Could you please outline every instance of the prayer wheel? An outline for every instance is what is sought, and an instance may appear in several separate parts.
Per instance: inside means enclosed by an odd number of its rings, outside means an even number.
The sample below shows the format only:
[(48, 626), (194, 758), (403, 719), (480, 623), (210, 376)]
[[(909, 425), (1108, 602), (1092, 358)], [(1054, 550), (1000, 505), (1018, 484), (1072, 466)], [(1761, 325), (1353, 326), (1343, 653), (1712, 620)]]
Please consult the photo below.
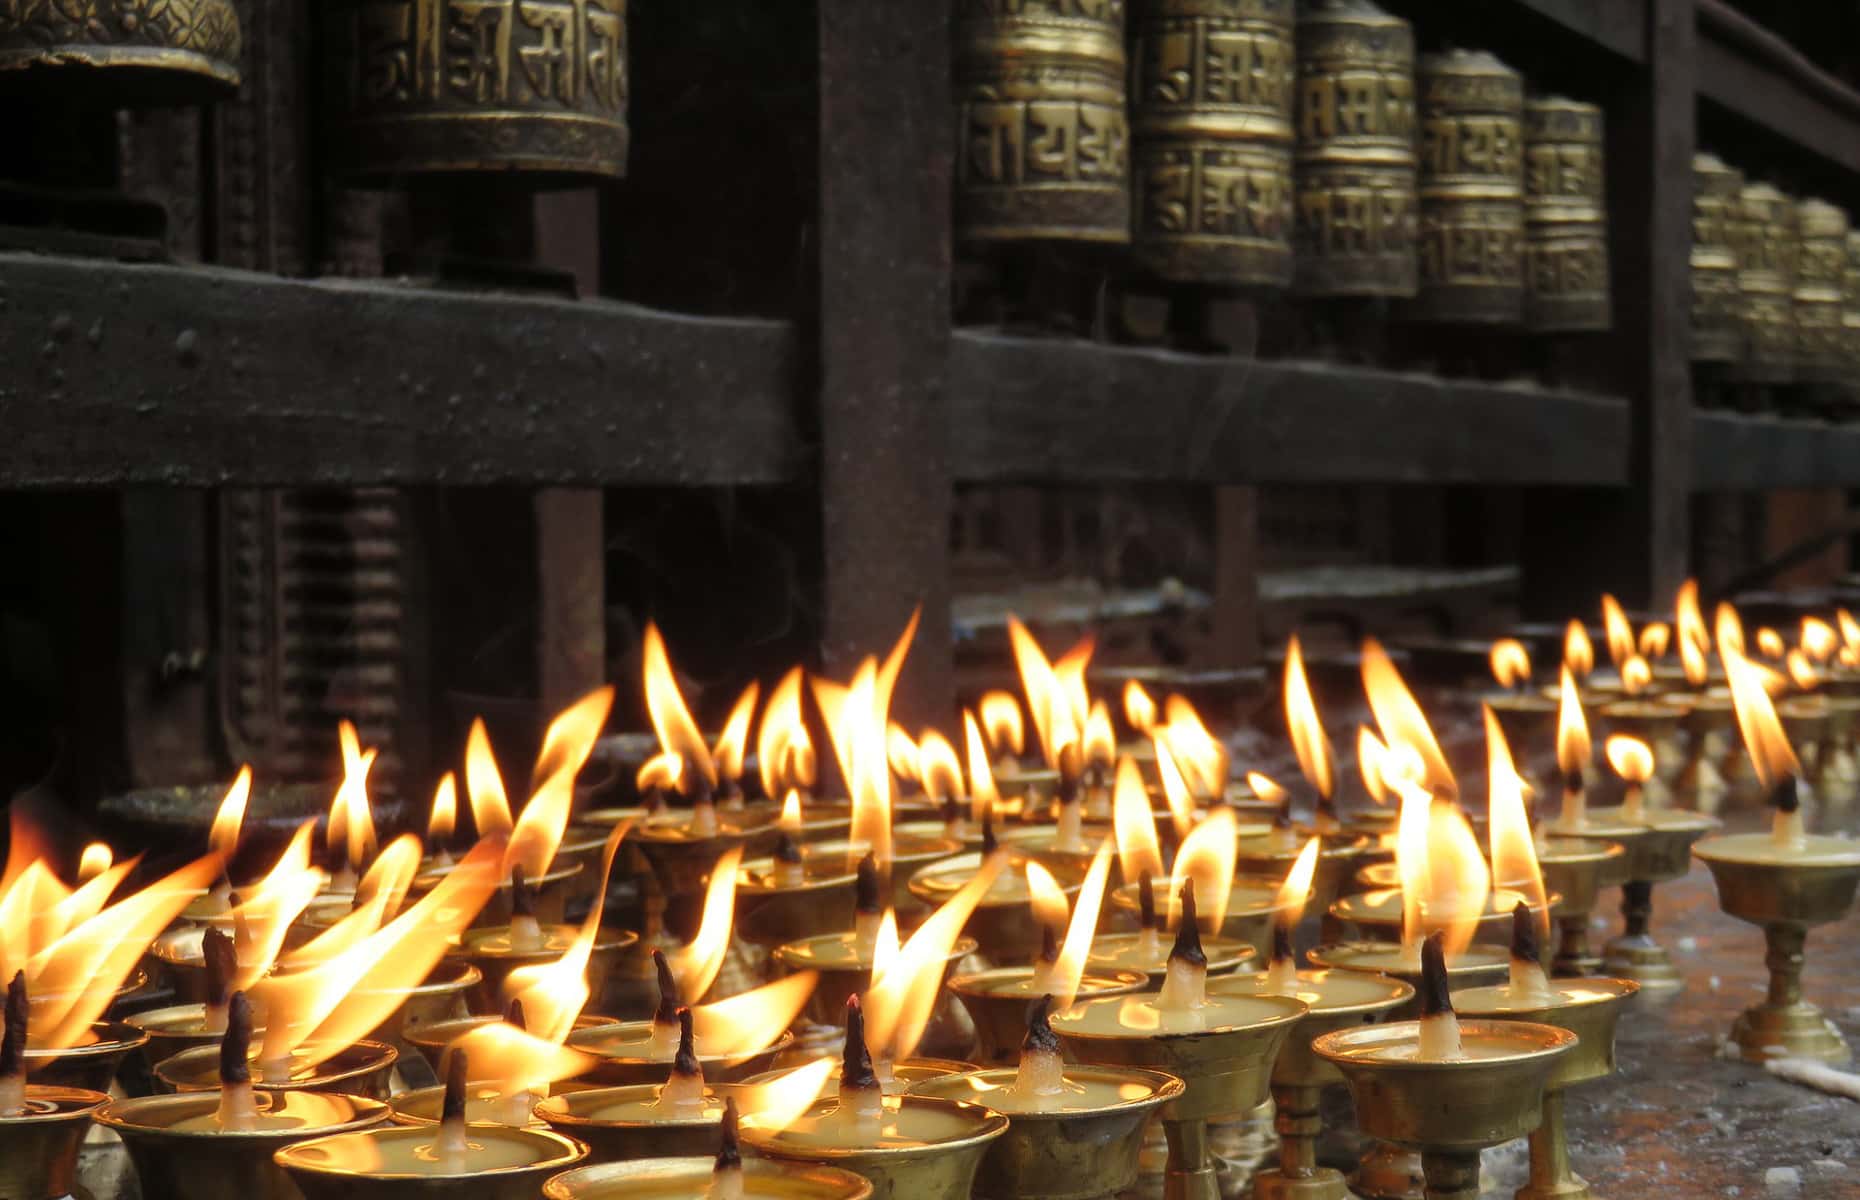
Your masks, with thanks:
[(1860, 231), (1849, 231), (1846, 241), (1847, 254), (1843, 290), (1843, 351), (1850, 382), (1850, 389), (1860, 391)]
[(1782, 193), (1768, 183), (1747, 183), (1739, 192), (1736, 227), (1739, 289), (1739, 314), (1743, 347), (1738, 374), (1745, 381), (1757, 383), (1786, 383), (1792, 378), (1795, 355), (1792, 267), (1794, 234), (1792, 205)]
[(1604, 197), (1603, 113), (1599, 106), (1557, 97), (1530, 98), (1525, 107), (1525, 215), (1527, 239), (1526, 324), (1533, 332), (1569, 332), (1607, 330), (1611, 324), (1607, 231)]
[(1135, 20), (1133, 146), (1136, 204), (1134, 240), (1137, 258), (1149, 271), (1168, 280), (1258, 288), (1280, 288), (1292, 282), (1293, 179), (1294, 7), (1292, 0), (1148, 0)]
[(1797, 207), (1798, 252), (1793, 285), (1793, 307), (1797, 374), (1799, 379), (1826, 382), (1837, 380), (1845, 374), (1843, 313), (1847, 263), (1848, 222), (1844, 211), (1818, 199), (1807, 199)]
[(956, 233), (968, 241), (1068, 240), (1120, 244), (1129, 240), (1130, 203), (1124, 0), (960, 0), (956, 6), (954, 84), (957, 97)]
[(47, 89), (69, 89), (69, 94), (103, 108), (204, 102), (236, 88), (240, 82), (241, 28), (232, 0), (118, 0), (112, 4), (15, 1), (0, 5), (0, 86), (10, 85), (37, 92)]
[(1416, 319), (1452, 323), (1517, 324), (1524, 316), (1523, 84), (1521, 75), (1485, 51), (1454, 50), (1420, 57), (1417, 72), (1420, 161), (1419, 291), (1407, 310)]
[(1310, 297), (1413, 296), (1417, 286), (1417, 210), (1414, 81), (1415, 48), (1412, 26), (1363, 0), (1317, 0), (1301, 6), (1297, 22), (1295, 290)]
[(514, 173), (537, 183), (623, 176), (629, 148), (626, 0), (323, 0), (331, 97), (337, 109), (331, 149), (336, 170), (360, 181), (386, 182), (407, 174), (477, 175)]
[(1735, 362), (1741, 355), (1739, 271), (1736, 243), (1739, 195), (1744, 183), (1742, 174), (1710, 153), (1697, 153), (1693, 160), (1693, 214), (1690, 258), (1691, 294), (1691, 359), (1696, 362)]

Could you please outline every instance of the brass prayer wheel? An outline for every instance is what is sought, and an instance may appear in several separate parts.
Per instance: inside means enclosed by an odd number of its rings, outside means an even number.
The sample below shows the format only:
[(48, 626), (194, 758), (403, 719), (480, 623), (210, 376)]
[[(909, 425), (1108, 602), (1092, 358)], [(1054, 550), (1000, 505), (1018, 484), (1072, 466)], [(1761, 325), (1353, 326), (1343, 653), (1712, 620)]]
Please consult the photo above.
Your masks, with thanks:
[(1860, 231), (1850, 231), (1846, 238), (1847, 250), (1846, 267), (1844, 272), (1843, 349), (1852, 387), (1860, 388)]
[(1768, 183), (1747, 183), (1739, 192), (1736, 227), (1739, 289), (1739, 310), (1743, 349), (1738, 375), (1751, 382), (1782, 383), (1792, 379), (1795, 349), (1791, 269), (1793, 254), (1793, 207), (1783, 194)]
[(1846, 366), (1843, 351), (1843, 315), (1847, 252), (1848, 221), (1843, 211), (1819, 199), (1808, 199), (1797, 206), (1797, 264), (1794, 278), (1793, 305), (1797, 375), (1804, 380), (1831, 381), (1843, 376)]
[(623, 176), (629, 147), (626, 0), (324, 0), (330, 92), (338, 109), (330, 144), (336, 170), (358, 180), (381, 183), (409, 174), (518, 173), (537, 182)]
[(1309, 296), (1413, 296), (1418, 281), (1414, 77), (1415, 48), (1412, 26), (1364, 0), (1315, 0), (1300, 7), (1297, 23), (1295, 290)]
[(1691, 360), (1699, 362), (1734, 362), (1741, 354), (1739, 282), (1736, 231), (1740, 190), (1744, 184), (1743, 175), (1712, 154), (1700, 152), (1693, 159), (1692, 241), (1690, 253), (1691, 297)]
[(1532, 97), (1525, 106), (1526, 325), (1535, 332), (1603, 331), (1611, 326), (1607, 231), (1604, 197), (1603, 113), (1599, 106), (1557, 97)]
[(1524, 318), (1523, 77), (1485, 51), (1454, 50), (1420, 57), (1417, 73), (1420, 162), (1419, 292), (1407, 309), (1414, 318), (1443, 322), (1513, 324)]
[(1136, 203), (1135, 250), (1142, 265), (1165, 280), (1276, 289), (1292, 279), (1293, 182), (1294, 6), (1292, 0), (1149, 0), (1136, 23), (1133, 132)]
[(1130, 203), (1124, 0), (960, 0), (956, 7), (954, 83), (957, 96), (959, 141), (956, 167), (955, 220), (958, 237), (971, 241), (1060, 240), (1118, 243), (1129, 241)]
[(96, 98), (99, 107), (129, 107), (144, 104), (180, 104), (204, 101), (239, 86), (242, 29), (232, 0), (115, 0), (111, 3), (31, 3), (15, 0), (0, 5), (0, 85), (70, 87), (77, 94)]

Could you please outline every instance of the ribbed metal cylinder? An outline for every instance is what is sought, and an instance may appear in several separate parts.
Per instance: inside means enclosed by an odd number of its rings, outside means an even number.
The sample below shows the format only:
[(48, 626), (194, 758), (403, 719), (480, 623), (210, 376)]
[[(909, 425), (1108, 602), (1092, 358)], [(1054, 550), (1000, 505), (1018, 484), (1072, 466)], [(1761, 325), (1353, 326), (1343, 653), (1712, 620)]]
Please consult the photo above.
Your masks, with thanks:
[(1295, 71), (1292, 0), (1146, 0), (1134, 19), (1133, 151), (1136, 212), (1134, 238), (1137, 257), (1148, 270), (1165, 279), (1232, 286), (1283, 287), (1291, 281), (1293, 268), (1292, 118)]
[(1309, 296), (1413, 296), (1417, 287), (1417, 160), (1415, 151), (1414, 38), (1411, 26), (1365, 0), (1306, 0), (1297, 19), (1295, 289)]
[(623, 176), (629, 149), (626, 0), (323, 0), (330, 93), (337, 110), (335, 135), (329, 139), (337, 171), (362, 180), (386, 182), (409, 174), (517, 173), (540, 182)]
[(1793, 283), (1793, 308), (1797, 373), (1799, 379), (1822, 382), (1835, 381), (1845, 375), (1846, 365), (1843, 349), (1843, 314), (1847, 251), (1848, 222), (1845, 212), (1819, 199), (1808, 199), (1796, 206), (1797, 260)]
[(1422, 56), (1417, 65), (1417, 103), (1420, 134), (1420, 173), (1419, 292), (1407, 309), (1417, 319), (1457, 323), (1516, 324), (1524, 314), (1523, 78), (1488, 52), (1455, 50)]
[(1743, 347), (1739, 368), (1739, 376), (1752, 382), (1780, 383), (1792, 380), (1795, 356), (1792, 267), (1794, 255), (1793, 205), (1779, 190), (1764, 182), (1746, 184), (1739, 192), (1736, 227), (1739, 289), (1739, 314)]
[(1525, 105), (1526, 326), (1535, 332), (1570, 332), (1607, 330), (1611, 325), (1607, 222), (1604, 201), (1603, 111), (1599, 106), (1559, 97), (1532, 97)]
[(1843, 289), (1843, 350), (1851, 390), (1860, 391), (1860, 231), (1849, 231), (1846, 241), (1847, 255)]
[(1691, 296), (1691, 359), (1698, 362), (1735, 362), (1742, 352), (1738, 261), (1736, 243), (1739, 195), (1744, 183), (1743, 175), (1713, 155), (1700, 152), (1693, 158), (1693, 199), (1692, 242), (1690, 254)]
[(1124, 0), (959, 0), (956, 6), (954, 84), (958, 106), (955, 223), (958, 238), (979, 242), (1057, 240), (1117, 243), (1129, 241), (1130, 199)]

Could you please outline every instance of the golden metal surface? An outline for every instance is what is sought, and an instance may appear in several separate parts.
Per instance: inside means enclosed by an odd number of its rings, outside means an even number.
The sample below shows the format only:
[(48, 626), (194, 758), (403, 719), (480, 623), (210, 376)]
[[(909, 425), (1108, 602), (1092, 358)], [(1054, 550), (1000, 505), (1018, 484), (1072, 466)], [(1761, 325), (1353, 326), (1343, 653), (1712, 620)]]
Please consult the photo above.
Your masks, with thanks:
[(988, 1146), (1008, 1131), (1008, 1118), (981, 1106), (928, 1097), (906, 1096), (901, 1102), (908, 1107), (934, 1107), (952, 1115), (967, 1116), (975, 1131), (963, 1138), (920, 1145), (865, 1149), (819, 1146), (799, 1146), (786, 1142), (778, 1135), (750, 1126), (741, 1130), (742, 1141), (763, 1158), (780, 1162), (831, 1166), (852, 1172), (872, 1182), (875, 1197), (897, 1200), (969, 1200), (976, 1171)]
[(1733, 362), (1741, 355), (1737, 242), (1736, 238), (1738, 197), (1744, 182), (1743, 174), (1709, 153), (1699, 152), (1693, 158), (1692, 242), (1690, 256), (1691, 296), (1691, 359), (1704, 362)]
[(1295, 290), (1307, 296), (1412, 296), (1418, 286), (1417, 235), (1418, 229), (1417, 162), (1415, 147), (1414, 37), (1411, 26), (1365, 0), (1319, 0), (1299, 6), (1296, 30), (1297, 66), (1295, 164)]
[(146, 1033), (123, 1022), (105, 1021), (93, 1024), (91, 1030), (94, 1040), (87, 1044), (56, 1051), (28, 1047), (24, 1054), (26, 1074), (34, 1084), (108, 1093), (123, 1060), (127, 1055), (144, 1047), (149, 1039)]
[[(510, 974), (519, 967), (545, 964), (559, 960), (563, 951), (561, 946), (530, 951), (506, 951), (487, 949), (481, 944), (487, 935), (494, 936), (499, 930), (492, 928), (468, 930), (462, 944), (447, 952), (452, 961), (462, 961), (476, 970), (480, 979), (466, 991), (469, 1011), (480, 1014), (501, 1014), (507, 1004), (501, 990)], [(587, 1006), (599, 1010), (605, 995), (607, 980), (639, 938), (631, 931), (602, 927), (590, 954), (586, 977), (590, 990)], [(573, 938), (579, 927), (544, 923), (544, 933), (554, 932), (562, 939)]]
[[(718, 1145), (721, 1111), (691, 1120), (618, 1120), (600, 1116), (597, 1110), (610, 1105), (651, 1102), (658, 1097), (662, 1082), (613, 1088), (595, 1088), (557, 1093), (537, 1104), (534, 1115), (550, 1127), (589, 1146), (594, 1159), (601, 1162), (714, 1154)], [(741, 1105), (747, 1102), (736, 1085), (706, 1083), (706, 1089), (720, 1101), (735, 1096)]]
[(1600, 706), (1597, 712), (1606, 735), (1620, 734), (1634, 737), (1646, 743), (1654, 755), (1656, 778), (1669, 792), (1677, 783), (1686, 763), (1686, 754), (1679, 741), (1679, 732), (1687, 711), (1662, 697), (1658, 700), (1630, 699), (1616, 701)]
[(1612, 324), (1608, 262), (1608, 234), (1604, 200), (1603, 112), (1599, 106), (1558, 97), (1532, 97), (1524, 105), (1526, 269), (1525, 321), (1533, 332), (1606, 331)]
[(1517, 324), (1524, 315), (1523, 78), (1486, 51), (1453, 50), (1420, 57), (1417, 66), (1418, 115), (1420, 132), (1420, 290), (1406, 311), (1417, 319), (1454, 323)]
[[(390, 1078), (398, 1053), (393, 1046), (359, 1039), (317, 1066), (313, 1074), (283, 1082), (266, 1082), (254, 1071), (254, 1088), (269, 1092), (308, 1091), (385, 1100), (390, 1093)], [(181, 1093), (219, 1092), (219, 1047), (215, 1045), (187, 1050), (155, 1066), (154, 1073), (161, 1089)]]
[[(971, 1059), (983, 1065), (1015, 1062), (1026, 1031), (1028, 1008), (1039, 997), (1025, 990), (1001, 991), (1002, 985), (1031, 979), (1031, 966), (997, 968), (973, 974), (961, 974), (949, 979), (946, 985), (966, 1009), (975, 1024), (976, 1046)], [(1150, 986), (1148, 974), (1136, 971), (1091, 969), (1081, 978), (1078, 999), (1133, 994)]]
[[(546, 1180), (541, 1193), (545, 1200), (635, 1200), (643, 1191), (649, 1195), (671, 1193), (700, 1196), (708, 1193), (714, 1167), (714, 1155), (661, 1158), (643, 1161), (613, 1162), (575, 1168)], [(742, 1164), (746, 1193), (761, 1200), (869, 1200), (874, 1195), (871, 1183), (865, 1178), (837, 1168), (745, 1158)]]
[(1120, 243), (1130, 239), (1129, 128), (1126, 112), (1125, 0), (961, 0), (956, 4), (954, 85), (957, 99), (956, 230), (959, 238), (973, 241), (1068, 240)]
[(1843, 341), (1843, 311), (1847, 256), (1848, 219), (1842, 209), (1812, 197), (1797, 206), (1798, 256), (1793, 288), (1793, 302), (1798, 376), (1812, 381), (1833, 381), (1843, 376), (1847, 363)]
[(1294, 206), (1292, 157), (1295, 74), (1293, 0), (1162, 0), (1144, 7), (1133, 31), (1132, 143), (1135, 202), (1134, 250), (1143, 267), (1166, 280), (1279, 289), (1292, 282)]
[(74, 94), (126, 107), (147, 103), (174, 104), (206, 101), (227, 94), (240, 83), (241, 28), (232, 0), (63, 0), (57, 3), (15, 3), (0, 5), (0, 87), (25, 85), (28, 89), (67, 88)]
[[(810, 943), (839, 943), (842, 935), (824, 934), (796, 941), (777, 948), (773, 954), (773, 959), (788, 971), (813, 970), (818, 971), (818, 982), (805, 1010), (809, 1018), (820, 1025), (837, 1025), (844, 1021), (847, 1000), (854, 995), (862, 995), (871, 985), (871, 964), (852, 965), (840, 970), (825, 964), (808, 948)], [(971, 937), (958, 937), (952, 946), (943, 978), (945, 983), (961, 961), (977, 952), (977, 942)], [(950, 1002), (944, 998), (939, 1005)]]
[[(584, 1026), (570, 1033), (567, 1046), (598, 1056), (598, 1063), (581, 1077), (584, 1081), (603, 1086), (624, 1086), (648, 1083), (664, 1083), (669, 1073), (670, 1059), (606, 1054), (599, 1045), (603, 1029), (613, 1029), (613, 1024)], [(794, 1040), (792, 1032), (784, 1031), (772, 1044), (760, 1050), (723, 1056), (698, 1055), (706, 1080), (713, 1082), (739, 1082), (747, 1077), (767, 1071), (778, 1057), (790, 1047)], [(628, 1023), (643, 1032), (645, 1022)]]
[(321, 6), (334, 132), (328, 140), (338, 172), (363, 181), (380, 182), (415, 173), (517, 173), (564, 179), (623, 176), (627, 158), (628, 49), (625, 0), (329, 0)]
[(73, 1194), (78, 1153), (97, 1111), (110, 1097), (99, 1091), (29, 1085), (25, 1095), (27, 1112), (18, 1116), (0, 1116), (0, 1196), (25, 1200), (56, 1200)]
[[(425, 1059), (436, 1076), (442, 1072), (445, 1050), (454, 1040), (479, 1027), (501, 1020), (501, 1016), (477, 1015), (423, 1026), (406, 1032), (405, 1043)], [(613, 1017), (585, 1011), (574, 1022), (574, 1029), (594, 1028), (616, 1023)]]
[(512, 1167), (474, 1168), (462, 1173), (373, 1173), (360, 1166), (336, 1165), (322, 1161), (318, 1151), (332, 1145), (357, 1145), (361, 1139), (384, 1146), (399, 1144), (408, 1148), (432, 1141), (435, 1135), (431, 1128), (382, 1127), (296, 1142), (276, 1152), (275, 1159), (306, 1200), (401, 1200), (405, 1197), (446, 1197), (450, 1200), (533, 1200), (546, 1178), (575, 1166), (587, 1156), (587, 1146), (553, 1131), (530, 1129), (474, 1130), (474, 1140), (496, 1138), (499, 1142), (517, 1143), (536, 1156), (530, 1164)]
[(1850, 371), (1860, 371), (1860, 231), (1851, 231), (1846, 237), (1846, 267), (1843, 277), (1842, 339), (1846, 365)]
[(1743, 333), (1743, 349), (1739, 365), (1739, 377), (1755, 382), (1780, 383), (1793, 379), (1795, 352), (1793, 305), (1793, 271), (1795, 234), (1792, 204), (1774, 186), (1761, 182), (1746, 184), (1739, 192), (1735, 229), (1737, 242), (1740, 322)]

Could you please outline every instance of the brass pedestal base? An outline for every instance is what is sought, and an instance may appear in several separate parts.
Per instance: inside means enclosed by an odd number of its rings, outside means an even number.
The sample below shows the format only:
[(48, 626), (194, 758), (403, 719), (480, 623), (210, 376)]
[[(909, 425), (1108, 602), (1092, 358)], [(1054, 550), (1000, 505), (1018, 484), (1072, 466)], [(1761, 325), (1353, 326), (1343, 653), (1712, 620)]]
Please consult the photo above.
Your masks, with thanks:
[(1349, 1178), (1350, 1187), (1365, 1200), (1423, 1200), (1425, 1189), (1422, 1155), (1388, 1143), (1376, 1141), (1364, 1152), (1356, 1169)]
[(1221, 1191), (1214, 1158), (1209, 1145), (1206, 1120), (1164, 1121), (1164, 1130), (1169, 1152), (1164, 1181), (1163, 1200), (1221, 1200)]
[(1256, 1176), (1253, 1193), (1255, 1200), (1354, 1200), (1340, 1172), (1330, 1168), (1319, 1167), (1297, 1177), (1288, 1176), (1278, 1169), (1263, 1172)]
[(1849, 1062), (1853, 1056), (1843, 1036), (1823, 1015), (1817, 1006), (1797, 999), (1794, 1003), (1776, 1004), (1767, 1003), (1750, 1008), (1740, 1015), (1732, 1027), (1731, 1038), (1739, 1046), (1744, 1060), (1758, 1062), (1777, 1057), (1805, 1058), (1838, 1064)]
[(1323, 1092), (1322, 1086), (1275, 1084), (1273, 1090), (1275, 1105), (1274, 1123), (1280, 1140), (1278, 1168), (1257, 1173), (1254, 1178), (1253, 1200), (1353, 1200), (1340, 1172), (1316, 1164), (1316, 1143), (1323, 1130), (1321, 1107)]
[(1625, 925), (1623, 935), (1610, 941), (1604, 948), (1603, 969), (1607, 975), (1634, 981), (1645, 991), (1670, 991), (1685, 987), (1684, 978), (1673, 964), (1667, 950), (1653, 939), (1649, 931), (1652, 909), (1653, 882), (1638, 880), (1623, 884), (1621, 909)]
[(1430, 1150), (1422, 1154), (1425, 1183), (1424, 1200), (1479, 1200), (1480, 1188), (1480, 1156), (1478, 1151), (1464, 1152), (1447, 1152)]
[(1586, 1181), (1574, 1173), (1569, 1160), (1563, 1091), (1545, 1091), (1541, 1125), (1529, 1135), (1530, 1181), (1514, 1194), (1514, 1200), (1595, 1200), (1594, 1194)]
[(1589, 913), (1557, 917), (1559, 941), (1552, 968), (1556, 976), (1582, 976), (1595, 974), (1603, 965), (1602, 958), (1594, 954), (1589, 943)]

